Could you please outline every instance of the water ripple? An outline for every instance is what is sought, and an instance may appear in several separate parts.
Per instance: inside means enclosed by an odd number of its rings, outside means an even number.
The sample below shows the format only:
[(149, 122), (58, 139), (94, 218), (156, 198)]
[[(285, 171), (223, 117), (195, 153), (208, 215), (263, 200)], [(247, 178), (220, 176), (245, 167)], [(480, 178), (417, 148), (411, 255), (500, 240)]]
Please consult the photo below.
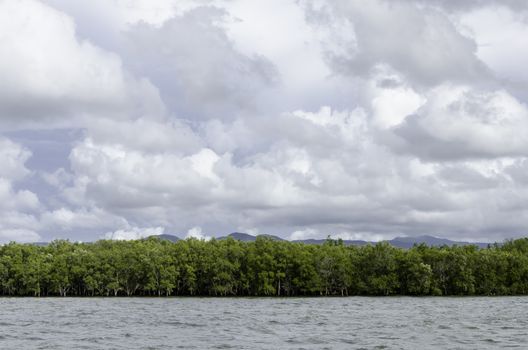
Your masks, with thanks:
[(528, 297), (474, 298), (374, 298), (359, 297), (353, 298), (114, 298), (59, 298), (29, 299), (1, 298), (0, 349), (213, 349), (351, 349), (477, 349), (524, 348), (528, 341), (528, 334), (524, 331), (528, 325)]

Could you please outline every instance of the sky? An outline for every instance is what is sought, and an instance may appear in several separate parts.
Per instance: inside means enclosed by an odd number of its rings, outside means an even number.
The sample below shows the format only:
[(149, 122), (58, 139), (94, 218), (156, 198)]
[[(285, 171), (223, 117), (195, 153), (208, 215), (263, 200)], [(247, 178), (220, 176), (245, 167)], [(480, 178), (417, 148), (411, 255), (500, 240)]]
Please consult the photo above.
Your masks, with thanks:
[(268, 233), (291, 239), (324, 238), (379, 240), (427, 234), (450, 239), (491, 242), (528, 235), (528, 2), (521, 0), (366, 0), (0, 0), (0, 242), (33, 242), (64, 238), (81, 242), (102, 239), (134, 239), (162, 233), (201, 238), (220, 236), (236, 231), (257, 234)]

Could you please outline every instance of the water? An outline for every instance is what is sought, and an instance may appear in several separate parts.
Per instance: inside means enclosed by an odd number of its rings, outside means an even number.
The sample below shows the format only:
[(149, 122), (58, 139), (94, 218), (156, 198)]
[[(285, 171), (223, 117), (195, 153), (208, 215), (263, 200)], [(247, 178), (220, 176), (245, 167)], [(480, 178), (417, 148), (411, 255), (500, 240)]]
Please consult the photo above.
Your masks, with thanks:
[(420, 298), (398, 297), (377, 298), (352, 297), (348, 298), (108, 298), (0, 298), (0, 349), (278, 349), (479, 349), (526, 348), (528, 341), (528, 297), (464, 298)]

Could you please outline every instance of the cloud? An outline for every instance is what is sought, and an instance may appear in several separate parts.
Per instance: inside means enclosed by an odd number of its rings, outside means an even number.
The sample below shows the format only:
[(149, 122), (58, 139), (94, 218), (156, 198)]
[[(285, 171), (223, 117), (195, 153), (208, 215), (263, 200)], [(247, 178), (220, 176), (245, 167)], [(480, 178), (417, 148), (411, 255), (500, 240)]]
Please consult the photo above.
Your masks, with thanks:
[(339, 37), (335, 40), (341, 40), (338, 51), (329, 49), (327, 55), (328, 61), (333, 70), (340, 74), (355, 75), (367, 75), (379, 65), (388, 65), (404, 75), (414, 85), (423, 87), (439, 84), (446, 81), (463, 82), (484, 80), (489, 75), (486, 67), (476, 56), (477, 47), (474, 41), (460, 33), (451, 21), (441, 12), (430, 6), (417, 6), (413, 2), (376, 0), (366, 3), (358, 1), (332, 1), (318, 7), (309, 1), (307, 8), (310, 20), (317, 25), (326, 26), (331, 22), (350, 23), (345, 29), (354, 33), (346, 33), (350, 38), (344, 40)]
[(312, 239), (316, 239), (320, 238), (320, 232), (314, 229), (310, 228), (307, 229), (294, 231), (290, 236), (289, 239), (292, 240), (301, 240)]
[(97, 229), (110, 228), (129, 226), (127, 221), (117, 216), (113, 215), (98, 208), (84, 208), (73, 210), (63, 207), (55, 210), (43, 212), (40, 219), (40, 224), (43, 229), (52, 230), (70, 231), (73, 229)]
[(41, 237), (35, 232), (31, 230), (23, 229), (4, 229), (0, 228), (0, 240), (4, 242), (16, 241), (17, 242), (38, 242)]
[[(519, 12), (517, 8), (507, 8), (507, 2), (499, 2), (495, 6), (477, 7), (472, 11), (461, 16), (459, 20), (460, 24), (473, 39), (477, 43), (478, 47), (476, 54), (499, 78), (522, 84), (525, 84), (528, 80), (528, 74), (523, 68), (528, 57), (528, 47), (522, 39), (528, 35), (528, 24), (526, 20), (526, 12)], [(522, 0), (516, 3), (525, 10), (528, 10), (528, 4)]]
[[(125, 30), (131, 26), (141, 22), (158, 27), (177, 14), (187, 11), (193, 8), (209, 4), (215, 1), (203, 0), (158, 0), (154, 3), (149, 0), (135, 0), (132, 2), (128, 0), (117, 0), (113, 1), (99, 0), (94, 0), (87, 4), (83, 2), (64, 0), (44, 0), (43, 2), (70, 14), (74, 17), (81, 27), (86, 26), (90, 28), (82, 28), (83, 32), (87, 30), (86, 34), (93, 34), (95, 27), (102, 26), (106, 30)], [(95, 18), (99, 20), (97, 25), (94, 24)], [(88, 33), (88, 29), (93, 32)]]
[(3, 164), (0, 168), (0, 177), (2, 177), (14, 180), (20, 179), (28, 175), (30, 172), (25, 165), (26, 161), (31, 157), (31, 151), (19, 145), (4, 137), (0, 137), (0, 164)]
[(160, 235), (164, 233), (164, 228), (162, 227), (140, 228), (138, 227), (127, 227), (129, 228), (117, 230), (113, 232), (109, 232), (104, 235), (104, 239), (121, 240), (135, 240), (145, 238), (149, 236), (156, 235)]
[(38, 225), (38, 220), (36, 216), (42, 206), (36, 194), (30, 190), (18, 188), (20, 183), (31, 174), (30, 170), (26, 167), (25, 163), (31, 157), (31, 152), (20, 145), (4, 137), (0, 137), (0, 173), (0, 242), (4, 242), (12, 240), (27, 241), (37, 240), (40, 236), (36, 232)]
[(121, 145), (129, 149), (133, 149), (149, 153), (164, 152), (168, 151), (180, 154), (191, 154), (201, 149), (204, 145), (204, 140), (192, 130), (190, 126), (183, 121), (178, 119), (174, 120), (153, 120), (150, 118), (140, 118), (133, 121), (118, 121), (106, 119), (99, 120), (92, 122), (89, 128), (89, 135), (91, 139), (100, 144), (113, 145)]
[(400, 137), (403, 143), (400, 147), (406, 151), (413, 153), (424, 159), (457, 159), (485, 157), (489, 158), (504, 157), (528, 156), (528, 109), (504, 90), (491, 91), (481, 90), (463, 86), (454, 86), (449, 84), (438, 87), (430, 93), (425, 104), (413, 115), (406, 118), (404, 122), (394, 128), (394, 133)]
[(407, 85), (401, 76), (385, 69), (378, 69), (377, 73), (374, 73), (374, 78), (370, 80), (366, 85), (370, 101), (370, 110), (372, 114), (373, 122), (377, 127), (384, 129), (396, 126), (405, 120), (405, 118), (413, 113), (426, 102), (426, 98)]
[(229, 14), (220, 8), (212, 7), (198, 7), (165, 21), (159, 28), (142, 23), (132, 27), (125, 33), (126, 38), (123, 50), (128, 65), (136, 75), (148, 77), (160, 90), (164, 101), (175, 114), (195, 119), (211, 118), (231, 118), (239, 111), (255, 111), (255, 96), (263, 89), (273, 84), (277, 78), (274, 65), (264, 57), (256, 55), (247, 56), (237, 51), (232, 42), (226, 34), (223, 24)]
[(0, 209), (9, 210), (36, 210), (39, 206), (39, 201), (35, 193), (25, 189), (19, 189), (15, 188), (15, 184), (21, 181), (29, 175), (30, 171), (26, 168), (25, 164), (31, 155), (30, 151), (6, 138), (0, 137), (0, 162), (2, 166), (0, 170)]
[(96, 200), (105, 207), (124, 208), (177, 205), (188, 200), (196, 200), (195, 204), (203, 204), (207, 202), (206, 194), (210, 187), (215, 185), (217, 180), (211, 171), (215, 158), (214, 152), (206, 149), (188, 156), (183, 156), (178, 153), (149, 153), (133, 150), (121, 145), (109, 145), (96, 143), (88, 138), (73, 149), (70, 157), (73, 171), (76, 176), (74, 187), (69, 189), (70, 198), (82, 198)]
[(301, 230), (295, 231), (290, 235), (289, 239), (292, 240), (324, 239), (328, 237), (332, 239), (353, 240), (360, 240), (372, 242), (375, 242), (387, 239), (387, 237), (383, 235), (379, 235), (373, 234), (369, 232), (357, 232), (353, 233), (347, 232), (342, 232), (338, 233), (334, 232), (326, 232), (311, 228)]
[(205, 231), (218, 236), (242, 228), (284, 236), (324, 238), (329, 234), (341, 238), (375, 240), (401, 235), (434, 234), (451, 238), (500, 239), (524, 234), (526, 221), (528, 125), (526, 84), (523, 70), (524, 4), (478, 0), (465, 2), (441, 1), (271, 1), (248, 5), (245, 1), (95, 1), (89, 5), (73, 1), (0, 1), (0, 73), (3, 78), (0, 93), (0, 240), (63, 237), (91, 240), (100, 237), (131, 239), (164, 232), (182, 232), (202, 239)]
[(188, 230), (186, 235), (185, 238), (195, 238), (201, 240), (205, 240), (207, 241), (211, 239), (211, 237), (204, 234), (201, 227), (197, 226)]
[(46, 183), (54, 187), (62, 189), (73, 181), (73, 176), (69, 173), (63, 168), (59, 168), (52, 173), (46, 172), (42, 172), (41, 175)]
[(39, 203), (37, 196), (33, 192), (26, 190), (20, 190), (18, 191), (14, 190), (12, 185), (7, 179), (0, 178), (0, 208), (5, 209), (34, 209), (38, 207)]
[(464, 12), (475, 9), (484, 8), (495, 8), (504, 6), (519, 11), (524, 11), (528, 9), (528, 5), (524, 1), (520, 0), (503, 0), (499, 1), (495, 0), (468, 0), (464, 1), (450, 0), (408, 0), (411, 2), (423, 5), (424, 4), (429, 5), (433, 4), (441, 8), (451, 11), (459, 12)]
[[(64, 187), (63, 194), (70, 205), (89, 205), (133, 223), (155, 224), (179, 233), (198, 224), (207, 230), (220, 233), (222, 229), (232, 231), (234, 227), (252, 227), (261, 232), (296, 232), (293, 237), (322, 237), (331, 234), (359, 239), (390, 238), (396, 235), (434, 233), (455, 237), (460, 234), (467, 236), (478, 233), (493, 238), (497, 229), (512, 232), (523, 227), (521, 221), (510, 219), (511, 211), (496, 210), (516, 185), (504, 173), (513, 163), (495, 161), (494, 156), (455, 158), (457, 164), (431, 153), (421, 161), (420, 154), (394, 153), (380, 137), (380, 130), (376, 122), (362, 110), (338, 111), (325, 107), (313, 112), (299, 110), (281, 116), (281, 125), (289, 128), (274, 129), (271, 145), (265, 150), (235, 159), (230, 151), (222, 153), (209, 148), (198, 149), (188, 154), (175, 148), (172, 153), (162, 147), (144, 151), (126, 143), (97, 142), (89, 137), (75, 146), (70, 157), (75, 180), (71, 187)], [(419, 147), (408, 147), (409, 152), (427, 148), (425, 142)], [(486, 205), (481, 203), (483, 197), (495, 198)], [(306, 142), (307, 135), (322, 142)], [(496, 103), (493, 99), (484, 99), (491, 104)], [(84, 220), (78, 220), (79, 228)]]
[(27, 0), (16, 1), (8, 0), (0, 2), (0, 32), (7, 34), (0, 36), (0, 72), (3, 82), (0, 88), (0, 119), (6, 128), (35, 127), (40, 128), (61, 125), (79, 125), (76, 121), (96, 117), (103, 114), (114, 119), (123, 119), (150, 113), (159, 114), (163, 112), (163, 107), (156, 90), (147, 80), (136, 79), (123, 69), (120, 57), (113, 53), (101, 49), (89, 41), (79, 40), (76, 36), (74, 21), (65, 14), (37, 1)]

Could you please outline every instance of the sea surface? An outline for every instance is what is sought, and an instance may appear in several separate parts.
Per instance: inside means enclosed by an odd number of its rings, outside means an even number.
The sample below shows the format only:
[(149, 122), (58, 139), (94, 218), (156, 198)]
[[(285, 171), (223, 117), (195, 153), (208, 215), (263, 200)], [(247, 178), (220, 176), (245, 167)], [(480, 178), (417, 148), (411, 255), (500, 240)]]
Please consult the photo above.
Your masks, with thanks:
[(389, 297), (372, 298), (364, 297), (347, 297), (343, 298), (40, 298), (0, 298), (0, 349), (481, 349), (528, 348), (528, 297), (439, 297), (435, 298)]

